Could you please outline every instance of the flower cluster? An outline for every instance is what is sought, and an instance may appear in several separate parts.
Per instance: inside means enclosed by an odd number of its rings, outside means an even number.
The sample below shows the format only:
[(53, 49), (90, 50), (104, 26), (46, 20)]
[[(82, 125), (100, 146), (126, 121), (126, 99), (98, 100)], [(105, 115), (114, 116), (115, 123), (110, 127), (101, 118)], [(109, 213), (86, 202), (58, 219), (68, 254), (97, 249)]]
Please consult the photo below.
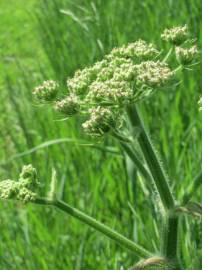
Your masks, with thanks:
[(198, 56), (198, 50), (196, 46), (192, 46), (191, 48), (187, 48), (177, 47), (175, 48), (176, 56), (179, 62), (180, 63), (184, 65), (187, 65), (192, 63)]
[(189, 35), (187, 26), (186, 25), (182, 27), (175, 27), (170, 29), (166, 29), (161, 36), (163, 40), (167, 41), (171, 43), (175, 46), (175, 52), (176, 58), (180, 64), (184, 66), (187, 65), (191, 64), (194, 60), (196, 60), (199, 53), (197, 47), (194, 45), (190, 47), (186, 47), (191, 43), (192, 45), (193, 41), (191, 40), (189, 40)]
[(133, 92), (131, 88), (129, 83), (125, 81), (116, 81), (112, 79), (105, 82), (94, 81), (89, 87), (89, 91), (86, 97), (86, 100), (98, 102), (104, 102), (104, 101), (108, 102), (121, 103), (128, 102), (132, 99), (133, 95)]
[(94, 70), (91, 68), (84, 68), (86, 69), (76, 71), (74, 77), (70, 79), (67, 80), (67, 86), (70, 91), (71, 92), (72, 92), (79, 95), (80, 94), (85, 94), (85, 93), (87, 90), (88, 86), (93, 80), (95, 73), (94, 75)]
[(143, 59), (147, 59), (154, 58), (157, 54), (158, 56), (159, 52), (153, 45), (154, 44), (148, 44), (144, 41), (143, 40), (139, 40), (135, 42), (125, 46), (118, 48), (114, 48), (111, 53), (111, 56), (114, 57), (114, 56), (119, 57), (133, 58), (135, 57)]
[(186, 24), (185, 26), (181, 27), (174, 27), (169, 29), (165, 29), (161, 36), (162, 38), (162, 39), (175, 45), (179, 45), (186, 41), (188, 38), (188, 29)]
[(55, 104), (55, 110), (56, 110), (68, 116), (70, 116), (74, 115), (79, 112), (80, 106), (80, 101), (77, 95), (73, 94), (70, 94), (70, 95), (59, 101), (56, 101)]
[[(113, 129), (119, 128), (125, 107), (134, 103), (148, 96), (155, 91), (169, 85), (172, 82), (176, 72), (176, 65), (172, 69), (159, 52), (154, 45), (141, 40), (114, 49), (100, 61), (89, 67), (76, 71), (73, 77), (67, 80), (67, 89), (68, 94), (63, 98), (54, 102), (54, 108), (59, 112), (69, 117), (76, 114), (87, 115), (88, 119), (83, 124), (84, 131), (95, 136), (101, 136)], [(192, 62), (197, 55), (197, 48), (194, 46), (188, 49), (181, 48), (179, 45), (183, 44), (188, 39), (188, 33), (187, 26), (182, 27), (177, 27), (170, 29), (166, 29), (162, 35), (163, 39), (170, 42), (178, 46), (175, 51), (180, 64), (188, 64)], [(43, 101), (51, 89), (54, 94), (50, 94), (51, 97), (55, 96), (55, 89), (57, 89), (57, 84), (52, 81), (46, 82), (34, 90), (34, 94)], [(47, 84), (53, 86), (47, 88)]]
[(141, 85), (143, 84), (152, 87), (160, 87), (162, 86), (171, 79), (174, 74), (174, 72), (169, 68), (167, 63), (160, 61), (145, 61), (147, 62), (143, 62), (139, 65), (137, 77), (137, 83)]
[(42, 85), (35, 87), (35, 89), (33, 91), (33, 95), (34, 95), (36, 99), (44, 101), (51, 101), (55, 99), (57, 95), (59, 84), (53, 80), (43, 81)]
[(34, 201), (38, 195), (34, 192), (38, 185), (37, 176), (35, 168), (32, 167), (32, 165), (27, 165), (23, 167), (18, 181), (9, 180), (5, 180), (0, 182), (0, 198), (5, 199), (14, 199), (22, 201), (25, 203), (30, 201)]
[(82, 126), (84, 129), (86, 133), (95, 135), (99, 136), (102, 135), (110, 130), (111, 127), (115, 127), (117, 122), (117, 118), (116, 120), (115, 115), (110, 109), (104, 107), (98, 106), (98, 107), (90, 109), (89, 110), (90, 115), (90, 119), (83, 123)]

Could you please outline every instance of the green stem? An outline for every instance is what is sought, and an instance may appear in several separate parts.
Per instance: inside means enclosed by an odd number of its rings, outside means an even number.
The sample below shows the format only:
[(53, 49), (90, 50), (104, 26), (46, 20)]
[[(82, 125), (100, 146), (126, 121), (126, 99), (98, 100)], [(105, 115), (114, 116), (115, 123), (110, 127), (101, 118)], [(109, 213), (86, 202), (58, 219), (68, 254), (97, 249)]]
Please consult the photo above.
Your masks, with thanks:
[(35, 203), (45, 205), (49, 205), (54, 206), (72, 216), (82, 222), (88, 225), (98, 231), (102, 233), (106, 236), (115, 241), (120, 245), (135, 253), (137, 256), (145, 258), (152, 256), (150, 255), (152, 254), (139, 245), (128, 239), (122, 235), (100, 222), (82, 212), (75, 208), (74, 208), (67, 204), (59, 200), (51, 200), (44, 198), (39, 198), (35, 201)]
[(162, 248), (162, 252), (166, 257), (171, 258), (175, 258), (177, 253), (177, 239), (178, 221), (178, 216), (169, 216), (169, 215), (165, 217), (165, 222), (163, 230), (163, 239)]
[(137, 137), (135, 133), (134, 136), (136, 139), (136, 136), (146, 161), (151, 173), (161, 200), (163, 205), (166, 210), (174, 208), (175, 204), (170, 188), (168, 184), (167, 178), (165, 174), (151, 142), (146, 132), (137, 110), (134, 106), (128, 106), (127, 111), (129, 119), (131, 123), (133, 129), (136, 130), (139, 128), (139, 133)]
[(164, 256), (171, 260), (175, 265), (175, 268), (172, 269), (176, 270), (180, 270), (181, 268), (180, 259), (179, 261), (178, 254), (178, 234), (179, 216), (170, 214), (171, 215), (168, 214), (165, 218), (165, 222), (163, 230), (162, 249), (161, 251)]
[(169, 50), (165, 57), (164, 56), (163, 62), (166, 62), (169, 58), (172, 53), (174, 48), (173, 49), (173, 45)]
[(174, 261), (176, 265), (176, 270), (180, 269), (180, 265), (177, 259), (177, 248), (178, 240), (177, 242), (178, 234), (178, 223), (179, 221), (178, 216), (174, 216), (169, 213), (175, 208), (175, 202), (170, 189), (166, 175), (164, 171), (158, 158), (154, 148), (146, 131), (136, 108), (128, 105), (127, 111), (130, 122), (132, 127), (134, 131), (139, 129), (138, 137), (137, 134), (133, 134), (134, 138), (137, 138), (139, 144), (151, 173), (153, 179), (165, 210), (166, 218), (165, 222), (162, 243), (162, 249), (163, 255), (170, 259)]
[(121, 146), (123, 149), (127, 154), (134, 164), (137, 169), (142, 175), (145, 179), (152, 181), (153, 181), (152, 178), (151, 174), (149, 172), (144, 166), (141, 161), (133, 150), (127, 143), (121, 142), (120, 141)]

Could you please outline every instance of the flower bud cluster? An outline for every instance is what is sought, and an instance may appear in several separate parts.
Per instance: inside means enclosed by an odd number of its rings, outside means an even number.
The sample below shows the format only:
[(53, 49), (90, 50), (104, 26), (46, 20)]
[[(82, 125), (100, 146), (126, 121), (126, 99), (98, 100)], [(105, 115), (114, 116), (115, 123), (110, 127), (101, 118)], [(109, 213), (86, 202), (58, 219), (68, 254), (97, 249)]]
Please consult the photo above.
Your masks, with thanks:
[(128, 45), (118, 48), (114, 48), (111, 53), (111, 56), (130, 58), (134, 58), (135, 57), (143, 59), (152, 59), (160, 52), (152, 45), (154, 44), (148, 44), (144, 41), (140, 39), (140, 40), (137, 41)]
[(86, 100), (98, 102), (107, 101), (105, 102), (124, 103), (128, 103), (133, 97), (133, 91), (131, 88), (129, 83), (124, 81), (115, 81), (111, 79), (105, 82), (101, 82), (97, 81), (93, 82), (89, 87), (89, 92), (87, 96), (86, 95)]
[(179, 62), (180, 63), (184, 65), (190, 64), (198, 57), (198, 53), (199, 53), (197, 48), (195, 45), (190, 48), (188, 48), (176, 47), (175, 50), (177, 59)]
[(90, 119), (83, 123), (82, 126), (87, 134), (93, 135), (96, 136), (100, 136), (109, 131), (111, 127), (115, 127), (117, 122), (117, 118), (116, 120), (115, 115), (110, 109), (104, 107), (98, 106), (99, 107), (89, 109), (90, 117)]
[(145, 61), (140, 64), (138, 68), (137, 83), (138, 84), (142, 84), (151, 87), (160, 87), (169, 82), (174, 75), (174, 72), (169, 68), (167, 63), (159, 61)]
[(34, 91), (33, 89), (33, 94), (36, 99), (42, 101), (51, 101), (55, 99), (57, 95), (58, 91), (59, 85), (56, 81), (50, 80), (46, 81), (45, 81), (39, 86), (35, 87)]
[(175, 47), (175, 53), (177, 61), (182, 65), (188, 65), (192, 63), (197, 57), (199, 53), (197, 47), (194, 45), (188, 49), (187, 46), (190, 42), (193, 43), (193, 40), (189, 40), (189, 35), (187, 25), (186, 25), (182, 27), (175, 27), (170, 29), (166, 29), (161, 36), (163, 40), (168, 41), (174, 45)]
[(185, 42), (188, 38), (188, 30), (187, 25), (182, 26), (184, 27), (174, 27), (169, 29), (165, 29), (161, 36), (162, 39), (175, 45), (179, 45)]
[(124, 76), (124, 80), (128, 80), (131, 78), (129, 78), (131, 74), (129, 76), (129, 72), (127, 75), (126, 72), (127, 70), (131, 72), (132, 74), (133, 70), (133, 67), (134, 65), (132, 60), (131, 59), (115, 57), (110, 55), (107, 55), (106, 57), (108, 61), (108, 64), (97, 72), (97, 76), (96, 81), (100, 81), (105, 82), (112, 79), (118, 81), (116, 80), (121, 80), (121, 78), (119, 79), (114, 77), (117, 76), (119, 74), (123, 76)]
[[(89, 67), (76, 71), (73, 77), (67, 80), (68, 95), (61, 100), (55, 102), (54, 106), (56, 110), (68, 116), (72, 116), (80, 113), (89, 117), (83, 124), (84, 131), (92, 135), (100, 136), (110, 131), (111, 129), (120, 127), (121, 120), (123, 117), (123, 112), (125, 107), (148, 96), (157, 89), (167, 86), (172, 81), (177, 69), (176, 66), (172, 68), (165, 62), (167, 58), (161, 60), (161, 55), (153, 44), (149, 44), (142, 40), (136, 42), (114, 49), (100, 61)], [(163, 39), (170, 42), (176, 46), (177, 44), (176, 52), (179, 62), (185, 64), (192, 62), (195, 58), (198, 52), (196, 47), (194, 46), (189, 49), (185, 49), (178, 47), (188, 39), (188, 34), (187, 25), (165, 30), (162, 35)], [(45, 95), (47, 87), (41, 86), (41, 89), (45, 89)], [(35, 89), (34, 94), (41, 91)]]
[(37, 179), (36, 170), (31, 166), (33, 165), (26, 165), (28, 166), (24, 166), (21, 173), (18, 181), (9, 180), (5, 180), (0, 182), (0, 198), (3, 199), (13, 199), (22, 201), (25, 203), (30, 201), (34, 201), (36, 199), (37, 195), (34, 191), (37, 187), (39, 183), (38, 183)]
[(55, 110), (61, 113), (62, 113), (67, 116), (72, 116), (78, 113), (80, 109), (80, 101), (77, 95), (73, 94), (70, 94), (70, 95), (59, 101), (56, 101), (55, 104)]

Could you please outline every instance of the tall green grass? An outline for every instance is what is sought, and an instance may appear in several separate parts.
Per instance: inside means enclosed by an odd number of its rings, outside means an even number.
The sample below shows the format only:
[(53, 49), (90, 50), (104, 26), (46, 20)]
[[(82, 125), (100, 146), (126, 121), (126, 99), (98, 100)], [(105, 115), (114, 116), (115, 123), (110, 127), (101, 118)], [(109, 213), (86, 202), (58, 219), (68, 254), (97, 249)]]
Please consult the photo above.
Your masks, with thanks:
[[(24, 155), (19, 154), (45, 142), (61, 138), (69, 138), (78, 140), (89, 140), (79, 128), (79, 124), (76, 120), (58, 121), (50, 109), (38, 107), (33, 101), (31, 95), (32, 88), (45, 79), (54, 77), (65, 84), (66, 77), (72, 75), (75, 70), (95, 62), (114, 47), (141, 38), (161, 44), (159, 33), (166, 27), (188, 23), (194, 35), (200, 43), (202, 39), (202, 4), (200, 0), (182, 1), (147, 0), (143, 1), (116, 0), (102, 1), (104, 0), (89, 1), (43, 0), (37, 1), (32, 0), (32, 5), (14, 2), (12, 7), (3, 1), (3, 15), (2, 24), (5, 30), (8, 23), (14, 38), (4, 30), (5, 38), (1, 38), (2, 47), (1, 96), (0, 143), (1, 149), (0, 174), (1, 178), (15, 178), (22, 164), (31, 162), (37, 169), (42, 183), (41, 194), (47, 192), (52, 168), (57, 170), (61, 195), (64, 200), (92, 215), (132, 239), (155, 252), (158, 248), (161, 223), (153, 221), (157, 214), (157, 209), (150, 210), (150, 199), (157, 200), (156, 195), (150, 193), (142, 178), (127, 161), (122, 153), (118, 155), (107, 152), (104, 148), (98, 149), (67, 142), (54, 144), (48, 147), (36, 148), (34, 152)], [(134, 264), (137, 258), (103, 237), (79, 223), (52, 210), (31, 206), (25, 207), (18, 203), (5, 203), (0, 204), (0, 269), (13, 269), (77, 269), (123, 270)], [(169, 171), (172, 184), (178, 192), (177, 197), (187, 188), (201, 167), (201, 137), (202, 123), (196, 103), (201, 92), (202, 79), (200, 74), (201, 64), (199, 64), (192, 79), (187, 79), (184, 72), (185, 81), (170, 92), (160, 92), (147, 101), (140, 105), (145, 120), (164, 164)], [(201, 234), (202, 223), (189, 218), (183, 218), (182, 227), (190, 233), (181, 235), (181, 243), (183, 251), (183, 260), (190, 269), (199, 269), (202, 262)], [(117, 145), (108, 139), (99, 144), (104, 147), (111, 145), (118, 151)], [(25, 32), (21, 22), (26, 22), (29, 31)], [(196, 196), (199, 202), (202, 194), (200, 190)], [(11, 11), (14, 16), (12, 22), (9, 16)], [(10, 43), (7, 47), (7, 39)]]

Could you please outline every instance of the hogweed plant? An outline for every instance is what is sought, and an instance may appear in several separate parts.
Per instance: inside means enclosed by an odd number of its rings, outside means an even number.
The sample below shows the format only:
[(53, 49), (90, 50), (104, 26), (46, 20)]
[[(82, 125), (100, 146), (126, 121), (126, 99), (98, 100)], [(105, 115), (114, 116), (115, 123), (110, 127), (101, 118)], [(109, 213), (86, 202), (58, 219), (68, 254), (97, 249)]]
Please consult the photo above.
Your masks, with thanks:
[[(0, 195), (2, 199), (14, 199), (44, 205), (52, 205), (95, 229), (129, 250), (139, 256), (141, 260), (132, 269), (172, 269), (176, 270), (185, 269), (181, 262), (180, 249), (178, 243), (179, 217), (183, 212), (197, 216), (201, 216), (202, 206), (198, 203), (191, 202), (192, 195), (200, 184), (200, 179), (196, 179), (190, 189), (178, 203), (175, 198), (167, 174), (166, 174), (148, 134), (145, 129), (137, 107), (139, 102), (149, 97), (156, 92), (176, 86), (178, 82), (178, 74), (185, 69), (190, 70), (196, 63), (199, 51), (190, 36), (186, 24), (185, 26), (166, 29), (161, 36), (164, 42), (170, 43), (170, 49), (166, 52), (157, 49), (153, 44), (149, 44), (142, 40), (114, 49), (100, 61), (89, 67), (76, 71), (74, 77), (67, 80), (67, 95), (61, 98), (59, 93), (60, 87), (59, 83), (52, 80), (46, 81), (34, 89), (33, 96), (39, 102), (50, 105), (66, 119), (74, 116), (83, 119), (82, 128), (88, 135), (99, 138), (109, 135), (118, 141), (121, 147), (133, 162), (135, 167), (151, 187), (157, 192), (160, 203), (160, 214), (164, 224), (160, 241), (159, 254), (155, 254), (125, 237), (102, 223), (58, 199), (56, 191), (56, 179), (54, 175), (51, 184), (51, 190), (45, 199), (40, 197), (37, 192), (38, 183), (36, 171), (31, 165), (24, 166), (19, 177), (19, 181), (5, 180), (0, 183)], [(138, 143), (144, 157), (144, 163), (139, 157), (135, 148)], [(202, 108), (202, 98), (198, 103)]]

